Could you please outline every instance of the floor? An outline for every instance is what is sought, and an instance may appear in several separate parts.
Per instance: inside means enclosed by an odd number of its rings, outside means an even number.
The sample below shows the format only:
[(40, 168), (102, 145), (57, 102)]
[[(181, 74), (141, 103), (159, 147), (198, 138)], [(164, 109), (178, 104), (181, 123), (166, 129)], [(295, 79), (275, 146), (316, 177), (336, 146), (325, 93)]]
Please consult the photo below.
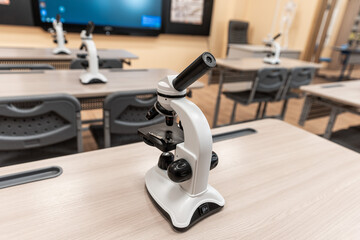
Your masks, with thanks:
[[(304, 129), (315, 134), (323, 134), (329, 117), (327, 117), (311, 120), (306, 122), (304, 127), (299, 126), (298, 122), (303, 105), (304, 99), (293, 99), (289, 101), (287, 112), (284, 120), (293, 125)], [(200, 80), (205, 84), (205, 88), (193, 90), (193, 96), (191, 100), (202, 110), (211, 126), (213, 119), (218, 85), (207, 85), (207, 79), (205, 77)], [(360, 116), (348, 113), (344, 113), (338, 117), (335, 126), (334, 131), (347, 128), (351, 126), (360, 125)], [(233, 105), (233, 102), (223, 97), (222, 97), (218, 124), (225, 124), (229, 123)], [(237, 108), (236, 121), (252, 120), (255, 116), (257, 105), (253, 104), (248, 106), (243, 106), (239, 104)], [(87, 151), (96, 150), (97, 148), (95, 141), (89, 131), (83, 131), (84, 143), (84, 150)], [(82, 117), (84, 120), (89, 119), (102, 118), (102, 110), (93, 110), (91, 111), (84, 111)], [(275, 115), (279, 114), (282, 106), (282, 102), (280, 103), (272, 103), (268, 105), (267, 115)], [(360, 70), (354, 70), (351, 77), (360, 79)], [(314, 83), (328, 82), (322, 78), (315, 78)], [(322, 71), (322, 74), (334, 75), (334, 71)]]

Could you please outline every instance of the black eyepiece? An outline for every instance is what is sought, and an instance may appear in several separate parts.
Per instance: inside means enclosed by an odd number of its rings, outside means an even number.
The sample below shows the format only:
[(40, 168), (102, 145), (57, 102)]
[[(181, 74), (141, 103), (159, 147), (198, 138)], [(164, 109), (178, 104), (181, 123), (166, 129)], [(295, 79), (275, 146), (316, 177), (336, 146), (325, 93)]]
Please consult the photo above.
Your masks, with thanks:
[(279, 33), (273, 37), (273, 40), (275, 40), (281, 36), (283, 34)]
[(173, 85), (176, 90), (181, 91), (185, 90), (186, 88), (192, 84), (201, 77), (211, 68), (215, 67), (216, 65), (216, 61), (215, 57), (209, 52), (205, 52), (202, 54), (192, 63), (175, 78), (173, 82)]
[(93, 33), (95, 26), (93, 22), (91, 21), (89, 21), (87, 26), (86, 29), (86, 36), (88, 36)]
[(59, 23), (60, 23), (61, 17), (60, 13), (59, 15), (58, 13), (56, 16), (56, 22)]

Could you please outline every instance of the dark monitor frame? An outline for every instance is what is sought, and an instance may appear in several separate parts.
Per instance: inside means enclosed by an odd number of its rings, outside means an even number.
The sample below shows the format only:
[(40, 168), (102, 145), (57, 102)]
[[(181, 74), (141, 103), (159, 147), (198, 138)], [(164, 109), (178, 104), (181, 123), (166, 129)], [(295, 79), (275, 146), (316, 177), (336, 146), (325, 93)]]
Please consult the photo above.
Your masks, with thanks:
[[(109, 35), (115, 34), (116, 35), (122, 35), (145, 36), (158, 36), (162, 32), (163, 26), (160, 29), (152, 29), (134, 28), (130, 28), (110, 26), (106, 26), (96, 25), (93, 33), (99, 33)], [(51, 28), (53, 28), (52, 23), (43, 22), (41, 21), (39, 4), (39, 0), (32, 0), (32, 6), (34, 22), (36, 26), (41, 26), (46, 32)], [(81, 30), (85, 29), (86, 25), (76, 24), (72, 24), (64, 23), (64, 30), (68, 32), (81, 32)], [(162, 8), (164, 5), (162, 2)], [(163, 25), (163, 19), (161, 24)]]

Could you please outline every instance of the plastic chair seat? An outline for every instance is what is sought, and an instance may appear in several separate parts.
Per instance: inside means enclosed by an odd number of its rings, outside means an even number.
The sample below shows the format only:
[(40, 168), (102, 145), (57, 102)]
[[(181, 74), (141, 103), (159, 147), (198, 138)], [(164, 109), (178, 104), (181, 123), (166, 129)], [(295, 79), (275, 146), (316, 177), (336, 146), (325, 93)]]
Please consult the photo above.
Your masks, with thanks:
[[(240, 92), (223, 92), (224, 95), (228, 98), (239, 103), (244, 105), (248, 105), (248, 102), (249, 96), (251, 92), (249, 91), (242, 91)], [(252, 102), (268, 102), (274, 99), (273, 98), (271, 95), (270, 95), (266, 93), (256, 92)]]
[(0, 151), (0, 167), (11, 166), (9, 165), (20, 164), (35, 161), (51, 158), (68, 155), (70, 154), (74, 154), (78, 153), (77, 142), (76, 136), (74, 138), (49, 146), (38, 148), (28, 149), (13, 151)]
[[(142, 138), (137, 134), (116, 134), (112, 133), (111, 136), (111, 147), (134, 143), (143, 141), (142, 140)], [(90, 129), (91, 133), (95, 140), (99, 148), (105, 148), (104, 130), (104, 126), (102, 125), (91, 125), (89, 129)]]

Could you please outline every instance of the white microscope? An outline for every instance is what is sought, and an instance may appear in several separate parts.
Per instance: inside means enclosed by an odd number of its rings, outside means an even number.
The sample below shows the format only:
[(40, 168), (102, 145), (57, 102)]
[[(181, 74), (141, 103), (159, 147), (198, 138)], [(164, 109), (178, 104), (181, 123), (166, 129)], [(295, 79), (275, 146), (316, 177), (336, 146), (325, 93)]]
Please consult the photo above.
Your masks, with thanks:
[(263, 59), (264, 63), (273, 64), (279, 64), (280, 62), (280, 58), (281, 48), (280, 44), (275, 41), (275, 40), (281, 36), (281, 33), (279, 33), (269, 41), (265, 43), (266, 46), (271, 48), (271, 52)]
[(80, 49), (81, 50), (85, 49), (87, 52), (87, 54), (78, 54), (77, 56), (81, 58), (86, 58), (88, 63), (87, 71), (84, 73), (80, 74), (80, 79), (81, 83), (85, 84), (102, 83), (106, 83), (107, 79), (104, 75), (99, 72), (99, 63), (97, 54), (97, 50), (95, 44), (93, 40), (92, 32), (94, 31), (94, 27), (95, 27), (94, 23), (90, 21), (87, 26), (86, 30), (83, 30), (80, 35), (82, 42)]
[[(148, 113), (146, 118), (151, 119), (160, 113), (166, 117), (167, 122), (143, 128), (138, 130), (145, 143), (156, 147), (163, 152), (160, 157), (157, 165), (152, 168), (146, 173), (145, 180), (147, 191), (154, 204), (169, 221), (176, 231), (185, 231), (197, 222), (218, 211), (224, 206), (225, 200), (218, 191), (208, 184), (209, 171), (217, 166), (218, 160), (216, 153), (212, 151), (212, 136), (208, 122), (200, 109), (193, 103), (186, 99), (186, 88), (202, 76), (211, 68), (216, 67), (216, 61), (211, 53), (205, 52), (183, 71), (179, 75), (169, 76), (159, 82), (157, 89), (158, 101)], [(173, 155), (172, 150), (176, 150)]]
[(57, 46), (53, 51), (54, 54), (65, 54), (69, 55), (71, 52), (68, 48), (64, 47), (67, 42), (67, 41), (65, 37), (63, 29), (63, 25), (61, 21), (61, 16), (58, 14), (53, 22), (53, 26), (54, 30), (52, 30), (52, 33), (54, 33), (53, 38), (54, 36), (54, 43), (58, 44), (57, 45)]

